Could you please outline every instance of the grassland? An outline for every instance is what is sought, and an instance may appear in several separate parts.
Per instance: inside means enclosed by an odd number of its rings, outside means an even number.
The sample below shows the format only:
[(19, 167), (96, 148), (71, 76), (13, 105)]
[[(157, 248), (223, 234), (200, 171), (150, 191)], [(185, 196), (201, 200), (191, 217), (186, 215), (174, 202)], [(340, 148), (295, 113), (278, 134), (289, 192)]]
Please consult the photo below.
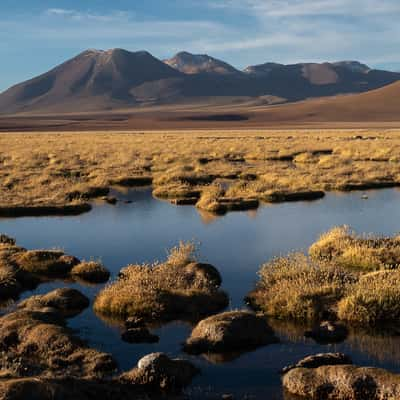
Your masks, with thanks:
[(67, 214), (90, 210), (89, 201), (93, 198), (106, 196), (110, 187), (114, 185), (132, 186), (152, 183), (155, 195), (179, 204), (196, 204), (203, 209), (218, 212), (239, 209), (256, 208), (261, 200), (269, 202), (319, 198), (327, 191), (390, 187), (400, 185), (400, 130), (371, 130), (255, 131), (204, 131), (129, 133), (116, 132), (68, 133), (5, 133), (0, 135), (0, 215), (52, 214), (56, 213)]

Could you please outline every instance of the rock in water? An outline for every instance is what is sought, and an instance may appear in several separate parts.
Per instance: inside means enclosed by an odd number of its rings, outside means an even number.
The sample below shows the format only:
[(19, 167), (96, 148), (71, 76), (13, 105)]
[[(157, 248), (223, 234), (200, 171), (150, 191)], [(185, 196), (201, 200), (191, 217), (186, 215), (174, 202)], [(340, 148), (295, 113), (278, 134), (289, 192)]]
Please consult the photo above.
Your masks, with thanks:
[(150, 390), (172, 392), (178, 392), (191, 383), (192, 379), (200, 372), (193, 364), (186, 360), (180, 359), (170, 359), (165, 353), (152, 353), (139, 360), (137, 367), (130, 371), (121, 375), (120, 379), (123, 383), (127, 382), (146, 387)]
[(274, 343), (278, 340), (264, 318), (258, 316), (253, 313), (245, 311), (233, 311), (219, 314), (209, 317), (199, 322), (197, 326), (194, 328), (190, 337), (186, 342), (184, 347), (186, 352), (197, 354), (205, 352), (223, 352), (244, 349)]

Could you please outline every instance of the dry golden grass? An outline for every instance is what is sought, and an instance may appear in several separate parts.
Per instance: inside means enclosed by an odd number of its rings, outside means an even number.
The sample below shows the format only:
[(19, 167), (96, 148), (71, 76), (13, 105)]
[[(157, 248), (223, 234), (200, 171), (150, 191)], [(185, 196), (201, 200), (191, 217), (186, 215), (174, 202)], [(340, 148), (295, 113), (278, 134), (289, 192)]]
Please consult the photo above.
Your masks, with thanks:
[(81, 279), (88, 282), (99, 283), (105, 282), (110, 278), (110, 273), (104, 266), (101, 262), (92, 260), (90, 261), (84, 261), (76, 265), (72, 268), (70, 272), (72, 277), (76, 278)]
[(255, 290), (249, 294), (248, 299), (252, 306), (278, 319), (296, 320), (302, 322), (324, 319), (335, 313), (334, 308), (338, 300), (344, 296), (348, 285), (354, 281), (354, 276), (332, 265), (313, 262), (301, 253), (295, 253), (285, 257), (279, 257), (264, 265), (259, 272), (260, 280)]
[(359, 282), (352, 286), (347, 296), (340, 301), (338, 305), (338, 317), (354, 324), (365, 325), (378, 325), (386, 323), (397, 323), (400, 317), (400, 270), (394, 270), (392, 271), (381, 271), (366, 275), (359, 280)]
[[(332, 130), (320, 130), (310, 131), (300, 130), (296, 131), (206, 131), (127, 133), (8, 133), (0, 135), (0, 211), (4, 214), (11, 211), (6, 207), (59, 207), (87, 202), (90, 198), (104, 196), (111, 185), (118, 183), (129, 185), (153, 182), (154, 194), (169, 198), (185, 197), (198, 198), (202, 192), (205, 198), (202, 204), (209, 204), (209, 185), (224, 185), (220, 200), (230, 203), (248, 199), (267, 200), (285, 200), (285, 193), (340, 190), (396, 185), (400, 184), (400, 130), (352, 130), (348, 131)], [(215, 203), (211, 201), (210, 209), (214, 209)], [(275, 192), (282, 195), (273, 197)]]
[(358, 236), (346, 225), (341, 227), (336, 227), (321, 236), (318, 241), (311, 246), (309, 252), (311, 257), (317, 260), (333, 260), (338, 264), (346, 268), (352, 268), (362, 270), (394, 269), (400, 265), (400, 237), (378, 237), (371, 235), (366, 235)]
[(400, 257), (400, 242), (398, 237), (379, 238), (371, 236), (359, 237), (347, 227), (337, 227), (322, 236), (310, 249), (311, 259), (300, 252), (284, 257), (276, 258), (262, 267), (259, 273), (260, 279), (255, 290), (249, 294), (248, 298), (251, 305), (269, 315), (279, 319), (300, 321), (304, 323), (327, 318), (339, 319), (355, 325), (376, 326), (385, 323), (397, 323), (400, 316), (400, 272), (398, 268)]
[(211, 265), (196, 263), (195, 248), (193, 242), (183, 243), (170, 251), (167, 260), (163, 263), (156, 263), (152, 265), (130, 265), (121, 270), (119, 278), (101, 291), (96, 298), (94, 304), (94, 310), (102, 315), (116, 318), (139, 317), (149, 321), (156, 320), (195, 319), (200, 316), (219, 311), (227, 306), (228, 300), (226, 294), (218, 289), (221, 279), (217, 270)]

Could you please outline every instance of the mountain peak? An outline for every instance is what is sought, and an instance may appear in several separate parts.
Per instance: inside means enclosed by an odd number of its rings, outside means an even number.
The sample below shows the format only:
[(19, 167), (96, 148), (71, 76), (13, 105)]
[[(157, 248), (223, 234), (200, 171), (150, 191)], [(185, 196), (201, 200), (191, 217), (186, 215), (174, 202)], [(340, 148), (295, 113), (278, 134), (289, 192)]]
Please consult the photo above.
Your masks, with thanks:
[(332, 65), (340, 67), (343, 67), (352, 71), (352, 72), (356, 72), (365, 73), (369, 72), (371, 69), (369, 66), (358, 61), (350, 60), (344, 60), (346, 61), (341, 61), (332, 63)]
[(212, 57), (206, 54), (193, 54), (186, 51), (181, 51), (171, 58), (163, 61), (168, 65), (180, 71), (187, 74), (197, 74), (201, 73), (214, 74), (225, 74), (240, 73), (234, 67), (222, 61)]

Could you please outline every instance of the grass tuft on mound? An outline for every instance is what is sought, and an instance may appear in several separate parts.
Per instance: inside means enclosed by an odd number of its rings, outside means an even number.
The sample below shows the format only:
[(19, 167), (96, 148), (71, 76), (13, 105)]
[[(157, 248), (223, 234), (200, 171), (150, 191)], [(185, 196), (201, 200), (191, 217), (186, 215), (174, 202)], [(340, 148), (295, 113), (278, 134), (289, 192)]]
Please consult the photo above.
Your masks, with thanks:
[(339, 319), (353, 325), (376, 327), (383, 324), (397, 324), (400, 318), (400, 270), (398, 264), (400, 257), (400, 237), (390, 237), (358, 236), (347, 227), (337, 227), (321, 236), (317, 242), (310, 247), (310, 258), (300, 253), (295, 253), (285, 257), (276, 258), (262, 267), (259, 273), (260, 279), (254, 291), (249, 294), (248, 301), (252, 307), (278, 319), (293, 320), (304, 323), (312, 321), (331, 320)]
[(118, 318), (139, 317), (149, 321), (160, 320), (165, 321), (179, 319), (195, 319), (221, 310), (227, 306), (228, 298), (226, 294), (218, 289), (221, 282), (221, 278), (218, 272), (212, 265), (197, 263), (195, 254), (197, 248), (192, 242), (182, 243), (169, 251), (167, 260), (163, 263), (156, 263), (152, 265), (131, 265), (121, 270), (119, 277), (116, 281), (104, 288), (98, 295), (94, 303), (94, 309), (97, 313)]
[(364, 275), (357, 283), (353, 285), (349, 291), (347, 296), (340, 301), (338, 305), (338, 317), (343, 320), (356, 325), (371, 325), (376, 326), (382, 324), (398, 323), (400, 316), (400, 270), (394, 270), (392, 271), (380, 271)]
[(255, 290), (249, 294), (247, 299), (253, 307), (262, 311), (268, 315), (280, 319), (288, 319), (302, 321), (312, 321), (325, 318), (334, 313), (333, 309), (338, 300), (344, 296), (347, 286), (354, 280), (353, 276), (332, 265), (314, 262), (301, 253), (293, 253), (286, 257), (279, 257), (264, 265), (259, 272), (260, 280)]
[(71, 273), (73, 277), (81, 279), (88, 282), (96, 283), (100, 283), (107, 282), (110, 276), (110, 272), (103, 266), (103, 264), (97, 261), (85, 261), (78, 264), (72, 268)]
[(379, 237), (371, 235), (367, 235), (359, 236), (347, 226), (336, 227), (321, 236), (309, 249), (309, 253), (312, 258), (316, 260), (323, 260), (328, 261), (333, 260), (342, 267), (370, 271), (384, 269), (392, 269), (397, 268), (400, 264), (400, 237)]

